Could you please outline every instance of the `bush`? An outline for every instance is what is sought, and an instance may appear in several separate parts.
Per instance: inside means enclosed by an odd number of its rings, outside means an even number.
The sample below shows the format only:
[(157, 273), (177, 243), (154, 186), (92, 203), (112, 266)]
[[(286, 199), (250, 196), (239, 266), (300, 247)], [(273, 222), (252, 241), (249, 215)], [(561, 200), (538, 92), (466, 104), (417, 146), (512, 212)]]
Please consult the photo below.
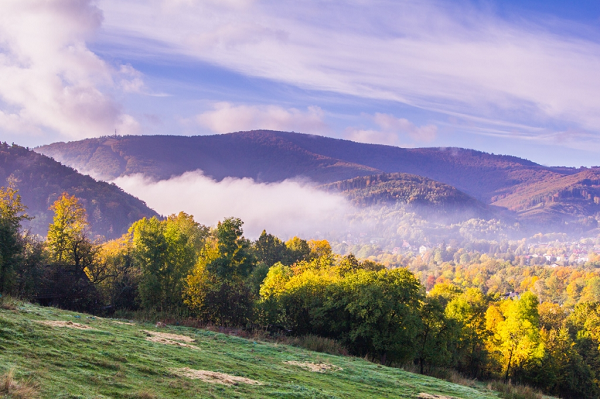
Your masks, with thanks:
[(542, 393), (528, 386), (522, 385), (514, 385), (510, 383), (506, 383), (499, 381), (493, 381), (488, 384), (488, 388), (493, 390), (499, 392), (501, 398), (510, 399), (542, 399), (543, 397)]
[(314, 335), (303, 335), (305, 336), (293, 337), (283, 337), (279, 340), (281, 343), (304, 348), (313, 351), (335, 355), (349, 356), (348, 350), (337, 341), (329, 338), (325, 338)]

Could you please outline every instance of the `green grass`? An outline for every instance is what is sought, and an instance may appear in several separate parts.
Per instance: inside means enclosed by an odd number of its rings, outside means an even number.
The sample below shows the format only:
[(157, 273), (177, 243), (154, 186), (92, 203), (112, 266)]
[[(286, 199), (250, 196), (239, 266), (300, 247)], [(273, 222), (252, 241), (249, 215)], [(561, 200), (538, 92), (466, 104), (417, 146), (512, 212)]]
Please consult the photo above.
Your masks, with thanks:
[[(329, 355), (291, 346), (255, 341), (199, 329), (170, 326), (156, 329), (152, 324), (128, 325), (87, 315), (28, 304), (18, 303), (6, 309), (0, 307), (0, 375), (7, 375), (12, 370), (14, 381), (26, 383), (36, 388), (42, 398), (307, 398), (417, 398), (420, 393), (461, 398), (497, 398), (496, 394), (482, 387), (476, 389), (450, 383), (445, 381), (371, 363), (359, 358)], [(237, 384), (231, 385), (212, 384), (180, 376), (172, 369), (185, 368), (219, 372), (260, 381), (262, 385)], [(189, 344), (197, 346), (199, 350), (147, 341), (143, 330), (157, 331), (185, 335), (196, 340)], [(327, 363), (337, 366), (342, 369), (318, 374), (288, 363), (284, 361)], [(38, 323), (45, 320), (66, 321), (88, 325), (94, 330), (82, 330), (65, 327), (53, 327)]]

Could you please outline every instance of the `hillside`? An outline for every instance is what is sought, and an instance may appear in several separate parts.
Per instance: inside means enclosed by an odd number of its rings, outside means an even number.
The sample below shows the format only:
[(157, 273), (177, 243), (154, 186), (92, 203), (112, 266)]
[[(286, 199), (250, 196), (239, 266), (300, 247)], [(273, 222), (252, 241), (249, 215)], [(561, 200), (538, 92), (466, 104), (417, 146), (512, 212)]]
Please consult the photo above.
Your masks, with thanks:
[(448, 214), (458, 212), (468, 212), (473, 217), (488, 218), (492, 217), (492, 211), (484, 204), (451, 186), (424, 177), (401, 173), (394, 173), (390, 174), (382, 174), (355, 178), (323, 185), (319, 187), (329, 192), (340, 192), (355, 205), (360, 207), (390, 205), (397, 203), (405, 204), (414, 209), (430, 213)]
[(15, 182), (24, 203), (28, 208), (28, 215), (35, 217), (28, 225), (33, 233), (43, 235), (47, 234), (48, 224), (52, 221), (53, 213), (49, 208), (56, 199), (64, 192), (77, 196), (82, 202), (88, 213), (88, 217), (93, 235), (101, 235), (107, 238), (116, 238), (126, 232), (130, 224), (144, 217), (158, 216), (156, 212), (151, 209), (142, 201), (126, 193), (115, 185), (93, 179), (57, 162), (50, 158), (20, 146), (14, 145), (0, 144), (0, 186), (8, 186), (8, 178)]
[(510, 192), (493, 198), (494, 204), (518, 212), (521, 219), (545, 219), (552, 222), (573, 222), (574, 216), (583, 217), (597, 215), (600, 211), (600, 169), (585, 169), (579, 173), (563, 176), (555, 176), (535, 184), (521, 184), (514, 187)]
[[(406, 173), (425, 177), (451, 186), (484, 203), (519, 211), (524, 219), (534, 222), (562, 223), (566, 221), (599, 214), (600, 206), (594, 199), (595, 195), (583, 195), (574, 203), (567, 193), (579, 189), (576, 182), (586, 180), (577, 175), (599, 171), (560, 167), (546, 167), (527, 160), (511, 156), (490, 154), (478, 151), (458, 148), (405, 148), (361, 143), (305, 134), (269, 131), (252, 131), (219, 135), (186, 137), (178, 136), (135, 136), (98, 138), (66, 143), (56, 143), (35, 149), (75, 168), (108, 179), (139, 173), (158, 179), (165, 179), (188, 171), (200, 169), (208, 176), (218, 180), (228, 177), (247, 177), (263, 182), (274, 182), (301, 176), (322, 184), (383, 173)], [(547, 204), (548, 208), (540, 212), (538, 208)]]
[(201, 169), (207, 175), (219, 180), (225, 177), (249, 177), (259, 181), (272, 182), (300, 176), (306, 176), (317, 182), (328, 183), (360, 176), (366, 176), (381, 173), (409, 173), (425, 177), (451, 185), (468, 194), (486, 202), (503, 189), (521, 183), (543, 180), (550, 176), (569, 174), (570, 170), (557, 171), (520, 158), (489, 154), (477, 151), (454, 148), (426, 148), (408, 149), (390, 146), (357, 143), (352, 141), (295, 133), (267, 131), (252, 131), (219, 135), (186, 137), (178, 136), (135, 136), (98, 138), (66, 143), (56, 143), (35, 149), (81, 171), (88, 171), (107, 179), (129, 174), (140, 173), (159, 179), (164, 179), (192, 170)]
[(279, 344), (274, 344), (191, 328), (170, 326), (157, 328), (150, 324), (131, 323), (20, 303), (0, 306), (0, 376), (5, 375), (12, 369), (15, 382), (30, 389), (30, 398), (36, 390), (41, 398), (101, 398), (263, 398), (267, 397), (306, 398), (440, 398), (450, 396), (456, 398), (473, 399), (498, 398), (485, 388), (475, 389), (453, 384), (440, 380), (370, 363), (360, 358), (334, 356)]

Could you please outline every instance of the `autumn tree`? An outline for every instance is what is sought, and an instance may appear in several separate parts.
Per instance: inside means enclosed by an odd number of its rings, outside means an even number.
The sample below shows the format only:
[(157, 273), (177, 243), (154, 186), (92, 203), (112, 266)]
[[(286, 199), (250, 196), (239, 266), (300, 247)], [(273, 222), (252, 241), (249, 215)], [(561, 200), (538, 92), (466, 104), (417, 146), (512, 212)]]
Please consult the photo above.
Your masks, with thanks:
[(299, 261), (308, 260), (310, 256), (311, 249), (307, 241), (304, 240), (297, 237), (293, 237), (285, 243), (286, 247), (288, 251), (288, 260), (287, 264), (291, 264), (290, 265)]
[(518, 373), (528, 366), (531, 362), (539, 362), (544, 354), (544, 348), (540, 338), (538, 304), (537, 297), (528, 291), (522, 295), (520, 299), (502, 301), (498, 306), (493, 305), (489, 307), (486, 313), (486, 326), (492, 335), (488, 341), (491, 352), (495, 355), (500, 365), (506, 382), (512, 376), (519, 378)]
[(86, 210), (75, 196), (72, 196), (67, 193), (63, 193), (53, 204), (50, 209), (54, 211), (53, 221), (49, 226), (47, 237), (47, 246), (52, 260), (55, 264), (65, 266), (72, 266), (75, 270), (79, 270), (83, 271), (86, 267), (92, 266), (96, 252), (96, 248), (88, 237), (88, 230), (89, 224), (87, 220)]
[(99, 295), (95, 285), (96, 281), (90, 280), (90, 272), (98, 268), (97, 260), (98, 246), (88, 238), (88, 223), (85, 209), (76, 197), (63, 192), (50, 208), (54, 211), (53, 221), (49, 226), (46, 243), (47, 250), (53, 267), (46, 279), (49, 285), (45, 287), (51, 291), (56, 305), (78, 310), (94, 311), (101, 305)]
[(454, 296), (449, 302), (445, 310), (446, 317), (456, 322), (459, 329), (456, 339), (455, 346), (455, 363), (459, 370), (475, 377), (480, 376), (488, 359), (488, 354), (485, 345), (488, 335), (485, 316), (490, 300), (479, 290), (475, 288), (469, 288), (459, 295)]

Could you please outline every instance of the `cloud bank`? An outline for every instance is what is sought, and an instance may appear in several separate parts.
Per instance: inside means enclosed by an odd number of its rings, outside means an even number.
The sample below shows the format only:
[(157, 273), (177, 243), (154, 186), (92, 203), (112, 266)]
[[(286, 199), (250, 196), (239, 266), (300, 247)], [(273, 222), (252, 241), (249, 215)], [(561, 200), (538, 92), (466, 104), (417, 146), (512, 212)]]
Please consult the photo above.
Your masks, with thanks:
[(343, 197), (318, 190), (306, 182), (288, 180), (280, 183), (258, 183), (250, 179), (227, 178), (219, 182), (213, 180), (203, 175), (201, 171), (186, 173), (180, 176), (156, 182), (140, 175), (121, 177), (113, 181), (122, 189), (143, 200), (152, 208), (161, 214), (166, 215), (183, 211), (194, 216), (195, 220), (203, 224), (213, 226), (219, 221), (232, 216), (241, 218), (244, 222), (245, 235), (250, 238), (257, 238), (263, 229), (282, 238), (288, 238), (295, 235), (313, 238), (333, 227), (343, 230), (343, 216), (351, 210), (351, 206)]
[(108, 93), (115, 86), (114, 77), (119, 78), (126, 91), (140, 86), (140, 79), (131, 67), (120, 70), (115, 70), (87, 48), (86, 43), (100, 28), (103, 20), (103, 12), (90, 0), (3, 0), (0, 5), (0, 131), (41, 135), (44, 129), (49, 129), (70, 138), (78, 138), (110, 134), (115, 128), (124, 133), (137, 133), (138, 125), (134, 118), (124, 112), (118, 102)]

